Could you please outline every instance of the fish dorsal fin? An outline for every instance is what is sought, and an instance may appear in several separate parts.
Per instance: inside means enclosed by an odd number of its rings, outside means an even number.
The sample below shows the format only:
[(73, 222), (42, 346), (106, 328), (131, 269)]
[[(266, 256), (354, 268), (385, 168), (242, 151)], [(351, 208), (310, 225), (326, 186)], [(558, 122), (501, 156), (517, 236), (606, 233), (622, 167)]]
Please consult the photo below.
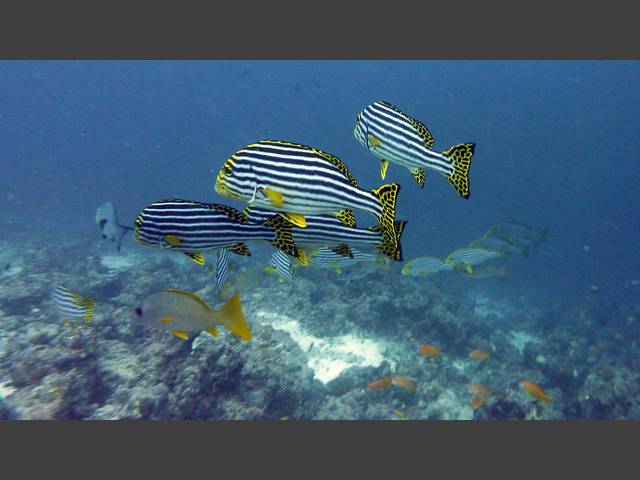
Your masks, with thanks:
[(224, 214), (230, 218), (244, 224), (248, 223), (248, 219), (247, 214), (227, 205), (219, 204), (211, 203), (213, 204), (202, 204), (211, 209)]
[(419, 184), (420, 188), (424, 188), (425, 178), (425, 172), (423, 168), (419, 168), (418, 167), (410, 169), (411, 174), (417, 182)]
[(335, 215), (344, 225), (354, 228), (356, 227), (356, 221), (355, 216), (352, 209), (346, 209), (338, 211)]
[(243, 242), (240, 242), (235, 244), (228, 247), (226, 249), (236, 254), (246, 256), (251, 256), (251, 254), (249, 248), (247, 244)]
[(203, 254), (199, 252), (182, 252), (197, 264), (201, 266), (205, 265), (205, 259)]
[(427, 148), (432, 149), (434, 144), (434, 137), (425, 125), (421, 122), (413, 118), (402, 111), (394, 105), (388, 102), (384, 101), (380, 101), (379, 103), (399, 113), (406, 118), (407, 121), (409, 121), (423, 140)]
[(181, 290), (177, 289), (166, 289), (162, 292), (172, 293), (189, 297), (195, 301), (208, 311), (212, 311), (212, 309), (200, 296), (195, 293)]

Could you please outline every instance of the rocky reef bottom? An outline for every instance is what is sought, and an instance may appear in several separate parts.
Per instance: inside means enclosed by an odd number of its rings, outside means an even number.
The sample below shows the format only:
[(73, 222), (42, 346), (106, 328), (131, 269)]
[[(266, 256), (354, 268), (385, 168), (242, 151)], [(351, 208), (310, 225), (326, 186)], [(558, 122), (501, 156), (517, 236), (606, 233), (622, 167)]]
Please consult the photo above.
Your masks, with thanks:
[[(490, 280), (421, 278), (400, 276), (398, 267), (359, 265), (337, 272), (299, 268), (294, 283), (279, 283), (276, 278), (261, 271), (269, 257), (234, 258), (237, 268), (231, 273), (254, 339), (245, 343), (222, 329), (216, 339), (205, 332), (187, 340), (131, 323), (131, 311), (149, 294), (171, 287), (196, 292), (213, 306), (220, 303), (212, 274), (180, 254), (152, 250), (127, 243), (119, 255), (100, 242), (73, 241), (40, 243), (30, 238), (14, 242), (3, 241), (0, 278), (0, 419), (199, 419), (288, 420), (345, 419), (615, 419), (640, 418), (640, 363), (638, 359), (638, 313), (632, 308), (599, 306), (592, 301), (541, 307), (520, 297), (491, 297)], [(55, 285), (95, 298), (96, 306), (94, 320), (64, 323), (50, 300)], [(523, 379), (538, 383), (553, 400), (544, 403), (526, 394), (518, 385)], [(424, 355), (419, 345), (437, 346), (436, 353)], [(403, 377), (403, 382), (378, 382), (379, 389), (370, 384), (391, 377)], [(480, 402), (471, 385), (487, 387)], [(487, 354), (480, 359), (469, 354), (478, 348)]]

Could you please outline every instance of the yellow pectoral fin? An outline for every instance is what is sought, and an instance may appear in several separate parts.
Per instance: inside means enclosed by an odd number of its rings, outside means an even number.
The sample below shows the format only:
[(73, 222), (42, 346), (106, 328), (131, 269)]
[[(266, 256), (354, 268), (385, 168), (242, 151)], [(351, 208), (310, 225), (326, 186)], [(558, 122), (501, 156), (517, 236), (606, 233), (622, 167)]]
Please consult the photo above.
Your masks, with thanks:
[(164, 324), (168, 324), (174, 321), (174, 317), (170, 316), (165, 316), (159, 320), (159, 322)]
[(169, 332), (173, 334), (173, 335), (184, 340), (186, 340), (189, 338), (188, 334), (189, 333), (185, 331), (173, 330)]
[(309, 264), (309, 259), (305, 252), (304, 248), (300, 247), (298, 249), (299, 257), (298, 255), (297, 259), (299, 263), (298, 264), (294, 264), (294, 267), (299, 265), (308, 266)]
[(267, 189), (261, 189), (260, 191), (268, 198), (272, 205), (276, 206), (277, 207), (281, 207), (283, 203), (283, 195), (282, 193)]
[(368, 135), (368, 140), (371, 144), (374, 147), (378, 147), (381, 145), (381, 141), (375, 137), (371, 135)]
[(178, 236), (172, 235), (167, 235), (164, 237), (164, 241), (166, 241), (169, 245), (174, 246), (178, 246), (181, 244), (181, 240)]
[(291, 213), (281, 213), (280, 215), (292, 224), (301, 228), (305, 228), (307, 227), (307, 223), (303, 215)]
[(464, 264), (465, 269), (469, 274), (473, 273), (473, 270), (471, 265), (467, 263)]
[(386, 176), (386, 174), (388, 167), (389, 163), (388, 161), (383, 159), (381, 162), (381, 165), (380, 172), (382, 180), (384, 180)]
[(215, 337), (219, 336), (217, 331), (214, 327), (210, 327), (210, 328), (205, 329), (206, 332)]

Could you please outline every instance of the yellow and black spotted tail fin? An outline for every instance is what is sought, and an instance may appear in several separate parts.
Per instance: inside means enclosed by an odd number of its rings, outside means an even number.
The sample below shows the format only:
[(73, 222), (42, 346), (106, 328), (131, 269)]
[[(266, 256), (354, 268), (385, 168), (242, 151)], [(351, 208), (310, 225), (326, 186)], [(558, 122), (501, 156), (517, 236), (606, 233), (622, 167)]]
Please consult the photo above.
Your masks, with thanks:
[(283, 252), (296, 258), (303, 265), (308, 265), (308, 260), (303, 249), (296, 246), (293, 239), (292, 232), (293, 225), (279, 215), (275, 215), (263, 223), (275, 229), (275, 237), (269, 242), (275, 247)]
[(378, 199), (382, 208), (381, 214), (379, 218), (384, 248), (383, 253), (388, 256), (394, 259), (399, 256), (401, 257), (401, 253), (395, 252), (398, 248), (398, 235), (396, 231), (395, 213), (396, 213), (397, 196), (400, 189), (400, 185), (396, 183), (386, 184), (372, 191), (373, 195)]
[(463, 198), (468, 199), (470, 195), (469, 182), (469, 172), (471, 163), (471, 159), (475, 149), (475, 143), (465, 143), (450, 148), (441, 153), (451, 159), (454, 170), (448, 178), (449, 181), (456, 190)]
[(249, 340), (252, 338), (249, 326), (246, 321), (241, 306), (239, 294), (236, 293), (227, 303), (225, 303), (219, 311), (221, 322), (229, 331), (243, 340)]
[[(383, 241), (375, 246), (384, 255), (396, 261), (402, 261), (403, 257), (400, 239), (401, 237), (407, 222), (407, 221), (395, 221), (395, 230), (396, 234), (395, 238), (395, 242), (391, 242), (389, 237), (383, 235)], [(371, 229), (375, 231), (375, 227)]]

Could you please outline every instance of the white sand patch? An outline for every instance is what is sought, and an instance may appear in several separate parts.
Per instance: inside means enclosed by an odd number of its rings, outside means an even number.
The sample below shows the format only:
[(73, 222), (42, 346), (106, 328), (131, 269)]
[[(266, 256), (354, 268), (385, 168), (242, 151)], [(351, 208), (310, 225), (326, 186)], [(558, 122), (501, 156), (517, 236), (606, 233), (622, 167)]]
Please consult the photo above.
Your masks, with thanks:
[(129, 255), (108, 255), (101, 257), (101, 264), (110, 270), (116, 271), (125, 270), (133, 268), (137, 264), (136, 260)]
[(10, 395), (16, 391), (16, 389), (10, 386), (9, 385), (10, 382), (2, 382), (4, 383), (0, 383), (0, 398), (4, 398)]
[(508, 342), (516, 348), (522, 356), (524, 349), (528, 343), (533, 342), (537, 342), (541, 341), (538, 338), (523, 331), (517, 331), (513, 332), (510, 332), (510, 337)]
[[(323, 338), (314, 336), (305, 331), (298, 321), (269, 312), (259, 311), (256, 315), (261, 323), (267, 324), (276, 329), (286, 331), (307, 355), (307, 364), (315, 373), (315, 378), (326, 384), (328, 382), (336, 378), (345, 370), (354, 366), (364, 367), (369, 366), (378, 367), (385, 359), (382, 353), (386, 346), (383, 342), (354, 336), (350, 334), (336, 337)], [(396, 363), (387, 359), (392, 366)]]

